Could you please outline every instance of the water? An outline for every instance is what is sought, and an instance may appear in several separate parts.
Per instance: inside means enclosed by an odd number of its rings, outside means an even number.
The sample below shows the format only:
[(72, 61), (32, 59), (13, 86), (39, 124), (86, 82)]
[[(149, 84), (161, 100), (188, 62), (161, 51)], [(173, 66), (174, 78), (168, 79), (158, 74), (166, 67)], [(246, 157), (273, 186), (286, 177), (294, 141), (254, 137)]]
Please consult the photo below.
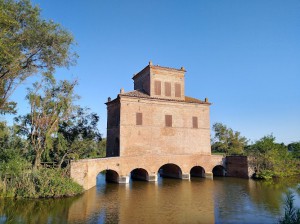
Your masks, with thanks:
[(129, 184), (123, 185), (105, 183), (103, 176), (98, 175), (98, 185), (81, 195), (74, 198), (33, 200), (0, 200), (0, 223), (131, 223), (206, 223), (276, 223), (279, 216), (283, 214), (283, 206), (284, 194), (291, 189), (296, 195), (295, 199), (296, 206), (300, 207), (300, 191), (296, 189), (300, 182), (299, 178), (287, 179), (274, 182), (261, 182), (244, 179), (220, 177), (213, 180), (200, 178), (190, 180), (165, 179), (159, 178), (157, 183), (151, 182), (133, 181)]

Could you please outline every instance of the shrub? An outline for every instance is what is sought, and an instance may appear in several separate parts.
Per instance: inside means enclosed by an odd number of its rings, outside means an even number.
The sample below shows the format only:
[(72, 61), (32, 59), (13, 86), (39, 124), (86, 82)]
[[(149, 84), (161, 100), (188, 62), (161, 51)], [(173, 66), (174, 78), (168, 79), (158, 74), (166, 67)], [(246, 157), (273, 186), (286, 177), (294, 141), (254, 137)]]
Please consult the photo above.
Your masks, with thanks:
[(65, 172), (61, 169), (51, 169), (43, 168), (38, 170), (27, 173), (16, 175), (0, 180), (0, 197), (12, 197), (35, 198), (46, 198), (57, 197), (72, 196), (83, 192), (83, 188), (78, 184), (68, 177)]

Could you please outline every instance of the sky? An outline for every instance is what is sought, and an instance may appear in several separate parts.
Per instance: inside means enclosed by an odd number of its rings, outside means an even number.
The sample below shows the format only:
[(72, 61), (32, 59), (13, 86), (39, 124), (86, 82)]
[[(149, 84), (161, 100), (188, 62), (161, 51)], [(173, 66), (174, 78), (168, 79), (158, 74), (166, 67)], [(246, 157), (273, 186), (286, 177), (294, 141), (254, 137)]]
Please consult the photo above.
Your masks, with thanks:
[[(300, 140), (300, 0), (283, 1), (279, 0), (192, 0), (188, 1), (178, 0), (122, 0), (33, 0), (32, 2), (42, 8), (42, 17), (60, 24), (73, 34), (77, 44), (73, 48), (79, 56), (76, 66), (66, 69), (57, 69), (56, 77), (62, 79), (79, 79), (79, 84), (75, 91), (82, 97), (78, 102), (81, 106), (90, 108), (100, 116), (99, 130), (106, 137), (106, 102), (108, 97), (115, 98), (122, 87), (127, 91), (133, 90), (132, 76), (144, 68), (150, 60), (156, 65), (178, 68), (183, 66), (187, 70), (185, 81), (185, 95), (204, 100), (206, 96), (211, 103), (211, 125), (219, 121), (254, 142), (266, 135), (273, 134), (278, 142), (290, 143)], [(13, 95), (13, 99), (17, 101), (20, 115), (30, 109), (24, 100), (25, 88), (30, 86), (31, 81), (27, 80)]]

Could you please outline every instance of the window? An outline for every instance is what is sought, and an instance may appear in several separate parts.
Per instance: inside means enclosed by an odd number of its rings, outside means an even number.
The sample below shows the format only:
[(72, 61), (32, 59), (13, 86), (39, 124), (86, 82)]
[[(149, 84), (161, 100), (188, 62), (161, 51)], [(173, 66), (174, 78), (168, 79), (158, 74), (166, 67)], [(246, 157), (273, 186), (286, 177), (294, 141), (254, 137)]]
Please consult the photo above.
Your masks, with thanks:
[(168, 127), (172, 127), (172, 115), (165, 115), (165, 126)]
[(165, 82), (165, 96), (169, 96), (170, 98), (171, 94), (171, 83), (169, 82)]
[(142, 117), (143, 119), (142, 114), (143, 113), (136, 113), (136, 125), (142, 125), (143, 121), (142, 123)]
[(157, 81), (157, 79), (154, 83), (155, 91), (155, 95), (161, 95), (161, 81)]
[(175, 97), (181, 97), (181, 84), (177, 83), (175, 85)]
[(198, 128), (198, 117), (194, 117), (192, 118), (193, 128)]

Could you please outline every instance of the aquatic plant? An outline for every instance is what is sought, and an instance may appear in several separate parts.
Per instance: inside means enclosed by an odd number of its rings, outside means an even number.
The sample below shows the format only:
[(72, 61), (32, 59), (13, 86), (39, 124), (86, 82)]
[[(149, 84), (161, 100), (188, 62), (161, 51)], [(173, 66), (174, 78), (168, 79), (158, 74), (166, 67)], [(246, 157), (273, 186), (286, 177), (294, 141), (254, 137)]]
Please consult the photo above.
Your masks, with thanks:
[(292, 192), (290, 191), (286, 194), (285, 205), (285, 212), (284, 216), (280, 218), (278, 223), (281, 224), (299, 224), (300, 222), (300, 209), (297, 209), (294, 204), (294, 196)]

